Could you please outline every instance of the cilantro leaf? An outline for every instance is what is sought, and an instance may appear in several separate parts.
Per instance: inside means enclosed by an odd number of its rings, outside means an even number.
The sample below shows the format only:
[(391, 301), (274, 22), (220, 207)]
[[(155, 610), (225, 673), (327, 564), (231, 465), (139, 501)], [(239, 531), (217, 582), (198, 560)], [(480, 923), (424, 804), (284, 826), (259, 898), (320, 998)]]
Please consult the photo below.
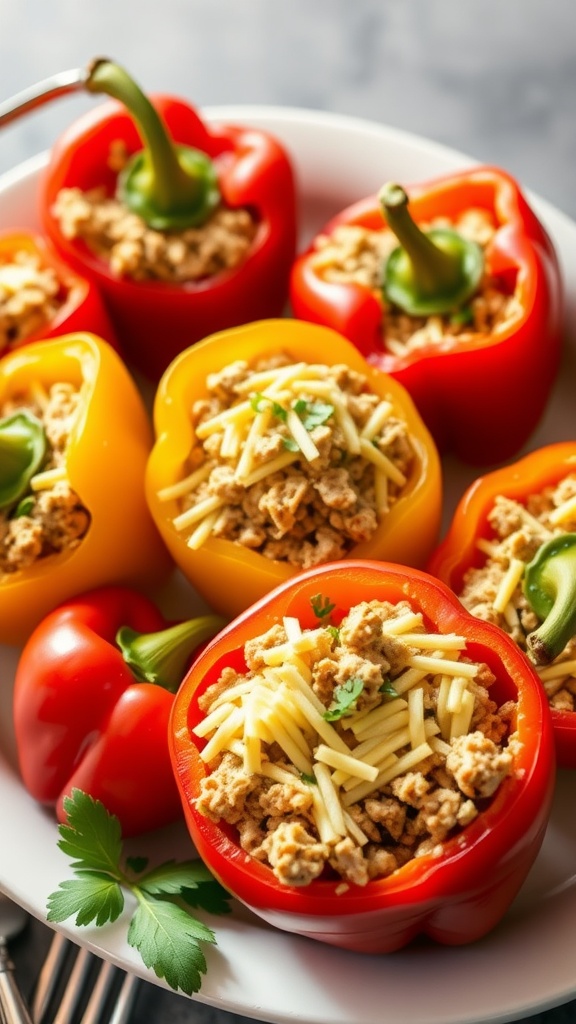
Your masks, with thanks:
[(356, 702), (363, 690), (364, 686), (363, 680), (358, 677), (352, 677), (345, 682), (335, 687), (333, 694), (333, 702), (323, 716), (326, 721), (336, 721), (342, 718), (346, 714), (354, 710)]
[(130, 923), (127, 939), (129, 944), (138, 950), (146, 966), (152, 969), (159, 978), (164, 978), (170, 987), (190, 995), (199, 990), (201, 983), (201, 975), (206, 972), (206, 961), (198, 941), (215, 942), (214, 933), (177, 905), (171, 902), (142, 900), (139, 905)]
[(98, 926), (115, 921), (120, 915), (124, 907), (124, 898), (121, 886), (116, 880), (105, 874), (83, 871), (79, 878), (60, 883), (59, 889), (48, 897), (47, 921), (60, 922), (76, 914), (75, 925), (84, 926), (93, 922)]
[(330, 616), (335, 607), (334, 603), (330, 602), (329, 598), (325, 597), (320, 594), (318, 594), (311, 597), (310, 602), (314, 613), (317, 618), (320, 619)]
[(282, 443), (284, 448), (289, 451), (294, 452), (300, 451), (300, 447), (293, 437), (289, 436), (284, 436), (286, 437), (282, 437)]
[(317, 401), (307, 401), (303, 399), (298, 399), (294, 405), (294, 408), (301, 420), (306, 430), (310, 432), (317, 426), (319, 426), (326, 422), (334, 413), (334, 406), (330, 404)]
[(214, 932), (191, 913), (189, 908), (200, 907), (215, 914), (227, 912), (229, 896), (201, 861), (169, 861), (147, 870), (148, 859), (140, 856), (124, 856), (120, 822), (109, 813), (101, 802), (76, 789), (64, 804), (68, 823), (59, 826), (61, 850), (73, 858), (72, 868), (76, 878), (64, 881), (48, 898), (48, 921), (60, 922), (73, 915), (78, 926), (94, 923), (99, 926), (115, 921), (125, 908), (125, 890), (136, 898), (137, 905), (128, 927), (128, 942), (139, 951), (145, 964), (173, 988), (190, 995), (200, 988), (202, 975), (206, 970), (206, 961), (201, 946), (203, 942), (216, 943)]

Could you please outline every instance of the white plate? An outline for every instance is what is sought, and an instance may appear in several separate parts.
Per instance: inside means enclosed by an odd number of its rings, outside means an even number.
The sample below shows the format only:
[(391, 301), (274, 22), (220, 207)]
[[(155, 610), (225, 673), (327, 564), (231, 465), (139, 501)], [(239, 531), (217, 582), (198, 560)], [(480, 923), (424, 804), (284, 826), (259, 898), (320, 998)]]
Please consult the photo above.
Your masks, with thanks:
[[(277, 1024), (398, 1024), (473, 1024), (512, 1021), (576, 997), (573, 942), (576, 907), (576, 817), (573, 806), (574, 774), (564, 773), (559, 778), (551, 822), (543, 847), (525, 886), (501, 925), (486, 939), (469, 947), (451, 948), (421, 944), (382, 958), (347, 953), (270, 929), (237, 906), (229, 917), (211, 919), (219, 944), (208, 952), (209, 968), (197, 1000), (229, 1011)], [(376, 190), (387, 178), (409, 183), (472, 164), (467, 157), (421, 139), (366, 122), (328, 114), (289, 109), (238, 107), (207, 110), (208, 119), (250, 124), (272, 131), (286, 144), (294, 159), (300, 186), (303, 242), (341, 207)], [(3, 835), (0, 844), (0, 886), (39, 918), (44, 919), (47, 896), (70, 874), (68, 861), (57, 848), (57, 830), (52, 816), (37, 806), (22, 787), (16, 770), (11, 722), (11, 687), (18, 651), (0, 647), (0, 803)], [(565, 362), (547, 415), (527, 447), (576, 436), (573, 405), (576, 311), (576, 225), (544, 201), (531, 197), (557, 244), (567, 278), (567, 317), (570, 333)], [(38, 175), (47, 159), (42, 154), (0, 179), (0, 227), (36, 226), (35, 194)], [(68, 924), (61, 928), (73, 939), (152, 982), (158, 983), (125, 941), (126, 918), (105, 929), (78, 929)], [(134, 851), (170, 858), (189, 855), (187, 836), (178, 826), (134, 845)], [(194, 612), (196, 597), (177, 577), (160, 599), (166, 614)], [(459, 494), (478, 472), (446, 460), (448, 517)]]

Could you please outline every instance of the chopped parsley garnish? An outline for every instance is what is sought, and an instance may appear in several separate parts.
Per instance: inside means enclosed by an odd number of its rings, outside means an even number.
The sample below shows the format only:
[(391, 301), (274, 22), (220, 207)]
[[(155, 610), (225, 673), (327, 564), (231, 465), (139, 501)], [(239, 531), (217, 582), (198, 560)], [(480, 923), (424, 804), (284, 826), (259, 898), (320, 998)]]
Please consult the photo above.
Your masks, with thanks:
[(334, 603), (330, 602), (329, 598), (325, 597), (320, 594), (318, 594), (311, 597), (310, 601), (314, 614), (319, 620), (330, 616), (335, 607)]
[(336, 721), (355, 710), (357, 700), (363, 690), (364, 686), (363, 680), (357, 677), (352, 677), (346, 682), (335, 687), (333, 694), (333, 699), (332, 703), (323, 716), (326, 721)]
[(310, 432), (316, 427), (325, 423), (334, 414), (334, 408), (331, 404), (314, 401), (308, 401), (300, 399), (295, 402), (293, 407), (300, 418), (306, 430)]
[(284, 422), (287, 420), (287, 412), (283, 406), (259, 392), (250, 398), (250, 402), (252, 409), (257, 412), (263, 412), (266, 408), (270, 408), (274, 416)]
[(383, 694), (387, 697), (396, 698), (398, 694), (394, 687), (392, 682), (389, 677), (386, 677), (382, 684), (379, 688), (379, 692)]
[(63, 882), (48, 898), (48, 922), (60, 922), (74, 915), (76, 926), (102, 926), (115, 921), (125, 908), (124, 892), (128, 891), (136, 897), (137, 905), (129, 924), (127, 942), (138, 950), (144, 963), (173, 989), (191, 995), (200, 989), (202, 976), (207, 968), (202, 943), (216, 943), (214, 932), (191, 913), (190, 908), (200, 908), (212, 914), (227, 913), (229, 896), (199, 859), (181, 862), (168, 861), (148, 870), (147, 857), (124, 857), (120, 823), (117, 817), (109, 813), (101, 802), (76, 788), (63, 803), (68, 822), (59, 826), (59, 848), (73, 859), (72, 868), (75, 878)]

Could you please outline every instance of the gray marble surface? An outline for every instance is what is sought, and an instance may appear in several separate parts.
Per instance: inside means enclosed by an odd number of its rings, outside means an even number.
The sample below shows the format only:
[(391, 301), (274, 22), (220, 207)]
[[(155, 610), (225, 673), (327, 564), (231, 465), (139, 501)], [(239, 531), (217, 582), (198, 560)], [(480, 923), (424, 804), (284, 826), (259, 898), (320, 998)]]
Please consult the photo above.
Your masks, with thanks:
[[(83, 65), (95, 55), (107, 55), (124, 64), (147, 90), (179, 93), (200, 106), (236, 103), (275, 104), (333, 111), (371, 119), (429, 137), (465, 152), (483, 162), (504, 166), (527, 186), (576, 219), (576, 20), (573, 0), (297, 0), (15, 0), (0, 0), (0, 100), (58, 71)], [(0, 173), (48, 147), (73, 118), (93, 104), (90, 98), (66, 98), (3, 129), (0, 141)], [(197, 1021), (201, 1024), (233, 1024), (243, 1019), (144, 984), (133, 1014), (133, 1024)], [(35, 922), (13, 946), (18, 974), (28, 992), (50, 933)], [(576, 1019), (575, 1002), (530, 1017), (531, 1024), (565, 1024)]]

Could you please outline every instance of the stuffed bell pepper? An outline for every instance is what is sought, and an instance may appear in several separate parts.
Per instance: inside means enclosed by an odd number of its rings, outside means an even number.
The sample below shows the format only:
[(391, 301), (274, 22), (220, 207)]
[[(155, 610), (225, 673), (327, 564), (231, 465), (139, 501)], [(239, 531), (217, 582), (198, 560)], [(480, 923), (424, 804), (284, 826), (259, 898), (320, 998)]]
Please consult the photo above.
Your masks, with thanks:
[(152, 432), (145, 406), (122, 361), (109, 345), (92, 334), (77, 333), (28, 345), (0, 359), (0, 643), (20, 644), (43, 616), (60, 602), (77, 593), (105, 583), (153, 584), (166, 575), (171, 562), (149, 513), (145, 499), (144, 472), (152, 441)]
[(369, 361), (400, 381), (409, 391), (442, 452), (449, 450), (470, 464), (494, 464), (514, 456), (533, 431), (541, 417), (557, 373), (561, 349), (562, 283), (558, 261), (552, 242), (513, 178), (497, 168), (478, 167), (406, 189), (394, 183), (385, 184), (380, 193), (348, 208), (335, 217), (294, 264), (291, 281), (291, 305), (296, 316), (333, 327), (351, 340)]
[(88, 331), (102, 337), (115, 346), (116, 342), (110, 320), (98, 291), (92, 283), (73, 272), (50, 248), (43, 237), (34, 232), (23, 230), (16, 232), (1, 232), (0, 237), (0, 355), (33, 341), (58, 336), (78, 330)]
[(154, 412), (156, 439), (147, 467), (146, 490), (150, 511), (177, 565), (211, 608), (230, 616), (238, 613), (282, 581), (311, 566), (351, 556), (379, 558), (423, 566), (438, 538), (442, 497), (439, 457), (433, 442), (404, 387), (367, 364), (350, 343), (331, 329), (285, 319), (258, 322), (215, 335), (181, 353), (167, 369), (157, 389)]
[(59, 821), (66, 821), (63, 803), (76, 787), (101, 802), (119, 818), (125, 837), (163, 826), (181, 816), (181, 807), (171, 768), (166, 737), (173, 697), (195, 652), (225, 624), (215, 615), (200, 616), (184, 623), (168, 624), (152, 601), (130, 588), (106, 587), (88, 592), (61, 605), (42, 620), (25, 644), (17, 666), (14, 695), (14, 723), (19, 765), (25, 786), (39, 802), (55, 807)]
[(500, 921), (521, 886), (540, 848), (549, 814), (554, 775), (554, 749), (547, 703), (535, 672), (510, 638), (493, 626), (473, 619), (444, 585), (423, 572), (385, 563), (353, 560), (319, 567), (283, 584), (224, 629), (193, 665), (174, 700), (170, 734), (172, 759), (190, 832), (200, 856), (225, 887), (262, 919), (279, 928), (358, 952), (385, 953), (402, 947), (421, 934), (453, 946), (481, 938)]
[(463, 495), (444, 540), (432, 557), (429, 570), (449, 585), (472, 615), (494, 623), (507, 632), (535, 665), (551, 708), (559, 765), (576, 769), (576, 442), (559, 442), (532, 452), (515, 463), (478, 478)]
[(188, 102), (162, 95), (150, 101), (122, 68), (105, 59), (94, 61), (87, 73), (87, 91), (115, 97), (74, 123), (53, 149), (41, 191), (43, 226), (62, 257), (84, 276), (97, 283), (107, 303), (128, 360), (155, 381), (177, 353), (208, 334), (261, 317), (280, 316), (287, 298), (289, 274), (296, 246), (295, 188), (290, 158), (277, 141), (263, 131), (235, 125), (206, 126)]

